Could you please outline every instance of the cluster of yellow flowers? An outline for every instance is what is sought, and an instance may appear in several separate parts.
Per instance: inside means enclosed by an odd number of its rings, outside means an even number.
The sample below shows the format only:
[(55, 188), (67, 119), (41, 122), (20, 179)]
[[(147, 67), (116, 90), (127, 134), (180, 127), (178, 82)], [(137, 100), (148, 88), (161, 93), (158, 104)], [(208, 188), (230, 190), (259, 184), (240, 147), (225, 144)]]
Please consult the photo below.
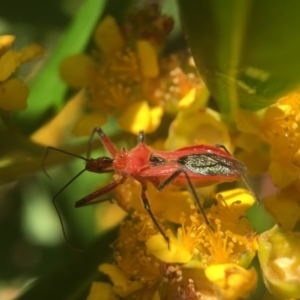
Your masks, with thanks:
[(184, 61), (176, 54), (167, 57), (161, 56), (166, 37), (173, 27), (173, 20), (161, 15), (156, 5), (151, 5), (145, 10), (138, 11), (128, 16), (128, 20), (120, 28), (112, 16), (106, 16), (95, 30), (94, 39), (97, 48), (93, 51), (92, 55), (80, 54), (69, 57), (62, 62), (60, 71), (63, 79), (73, 88), (86, 88), (86, 111), (77, 122), (73, 132), (77, 135), (89, 135), (92, 127), (100, 126), (106, 122), (108, 116), (115, 116), (121, 129), (136, 134), (142, 129), (147, 133), (155, 131), (160, 124), (164, 112), (171, 113), (178, 110), (178, 106), (183, 105), (179, 102), (189, 91), (197, 85), (196, 69), (190, 65), (191, 73), (182, 72), (181, 65), (187, 63), (188, 55)]
[(7, 111), (16, 110), (14, 109), (22, 110), (26, 109), (27, 105), (26, 101), (29, 93), (29, 89), (21, 79), (16, 76), (17, 71), (21, 64), (32, 61), (37, 57), (45, 53), (44, 49), (40, 45), (36, 44), (30, 45), (25, 47), (19, 51), (10, 48), (13, 44), (15, 37), (11, 35), (7, 35), (5, 36), (0, 36), (0, 109)]
[[(299, 184), (300, 166), (299, 162), (300, 136), (300, 93), (294, 93), (283, 98), (260, 113), (240, 111), (237, 120), (237, 125), (240, 132), (237, 141), (237, 146), (244, 150), (236, 156), (240, 159), (245, 162), (254, 173), (262, 173), (268, 171), (273, 183), (280, 191), (273, 195), (269, 196), (264, 199), (264, 204), (267, 209), (273, 216), (285, 229), (292, 230), (296, 228), (300, 215), (298, 194), (299, 190)], [(251, 139), (251, 143), (247, 142)]]
[[(123, 299), (221, 299), (236, 299), (249, 294), (255, 286), (257, 277), (254, 267), (246, 270), (256, 253), (257, 246), (256, 235), (245, 216), (245, 212), (254, 202), (253, 198), (246, 190), (237, 189), (217, 194), (215, 198), (217, 204), (207, 211), (207, 216), (215, 231), (205, 224), (203, 216), (198, 213), (193, 205), (187, 206), (176, 220), (176, 211), (171, 218), (176, 225), (171, 231), (165, 218), (161, 217), (166, 232), (170, 239), (169, 246), (145, 213), (135, 211), (121, 226), (118, 240), (113, 245), (116, 260), (116, 264), (102, 264), (99, 269), (110, 277), (112, 284), (97, 282), (93, 284), (89, 299), (119, 299), (117, 296)], [(155, 212), (164, 211), (157, 206), (165, 206), (164, 199), (169, 199), (174, 190), (169, 190), (158, 199), (154, 199), (153, 203), (156, 203)], [(176, 203), (173, 203), (173, 210), (177, 210)], [(149, 196), (155, 196), (152, 190)]]

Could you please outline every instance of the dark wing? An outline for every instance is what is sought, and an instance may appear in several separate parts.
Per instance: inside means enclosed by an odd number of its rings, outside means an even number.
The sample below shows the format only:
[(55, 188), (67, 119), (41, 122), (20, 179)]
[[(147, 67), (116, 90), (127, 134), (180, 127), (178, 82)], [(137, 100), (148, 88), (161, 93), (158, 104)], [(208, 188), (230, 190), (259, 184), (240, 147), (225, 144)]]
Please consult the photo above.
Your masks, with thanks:
[(247, 169), (246, 165), (233, 158), (224, 156), (209, 153), (205, 154), (193, 154), (185, 156), (180, 157), (177, 161), (178, 164), (187, 169), (197, 174), (207, 175), (214, 176), (214, 175), (219, 176), (223, 175), (226, 176), (239, 175), (245, 173)]

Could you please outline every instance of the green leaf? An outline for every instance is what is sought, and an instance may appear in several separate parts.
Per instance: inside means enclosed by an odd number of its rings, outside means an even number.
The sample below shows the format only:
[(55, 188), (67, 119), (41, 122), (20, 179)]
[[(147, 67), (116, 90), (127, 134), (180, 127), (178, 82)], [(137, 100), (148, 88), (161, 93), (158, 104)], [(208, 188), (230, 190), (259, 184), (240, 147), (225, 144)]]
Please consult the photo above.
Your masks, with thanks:
[(226, 118), (233, 120), (234, 111), (240, 107), (245, 109), (256, 110), (263, 108), (273, 103), (280, 97), (300, 87), (300, 41), (299, 37), (300, 25), (299, 13), (300, 9), (300, 1), (294, 0), (287, 1), (275, 0), (228, 0), (224, 1), (216, 0), (177, 0), (181, 12), (183, 27), (185, 31), (197, 66), (202, 77)]
[(116, 234), (117, 230), (113, 231), (108, 233), (97, 240), (95, 244), (85, 251), (79, 254), (73, 259), (57, 270), (53, 273), (39, 279), (30, 286), (27, 289), (18, 299), (23, 300), (43, 299), (44, 300), (63, 299), (67, 300), (76, 299), (86, 299), (87, 294), (93, 281), (102, 279), (97, 267), (102, 263), (111, 261), (112, 255), (112, 250), (109, 245), (116, 239)]

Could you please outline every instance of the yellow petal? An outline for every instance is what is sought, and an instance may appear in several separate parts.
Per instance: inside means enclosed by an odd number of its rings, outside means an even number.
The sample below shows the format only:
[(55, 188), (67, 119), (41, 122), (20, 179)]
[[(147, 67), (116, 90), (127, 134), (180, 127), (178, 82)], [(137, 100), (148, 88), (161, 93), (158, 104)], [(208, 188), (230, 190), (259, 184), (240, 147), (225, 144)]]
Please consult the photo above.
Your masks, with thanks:
[(229, 190), (222, 192), (221, 192), (216, 195), (216, 199), (221, 200), (220, 202), (222, 205), (230, 207), (233, 206), (236, 211), (238, 210), (240, 213), (244, 214), (246, 211), (248, 209), (254, 204), (255, 200), (253, 196), (248, 190), (240, 188), (236, 188), (236, 189)]
[(4, 36), (0, 36), (0, 55), (1, 57), (8, 47), (11, 46), (15, 39), (15, 36), (11, 35), (2, 35)]
[[(255, 151), (247, 152), (249, 151), (239, 151), (235, 156), (236, 159), (242, 162), (248, 167), (249, 173), (254, 174), (260, 174), (265, 173), (268, 169), (270, 163), (270, 159), (269, 154), (266, 150), (260, 147), (257, 148), (253, 150)], [(254, 143), (252, 144), (255, 144), (255, 140), (254, 138)], [(238, 146), (240, 145), (236, 144), (234, 145)]]
[(107, 119), (105, 115), (101, 113), (97, 112), (93, 112), (95, 113), (85, 114), (80, 117), (79, 118), (72, 131), (73, 134), (77, 136), (87, 136), (91, 135), (92, 131), (95, 127), (100, 127), (104, 124), (105, 124)]
[(0, 84), (0, 108), (9, 111), (17, 109), (19, 110), (23, 110), (27, 108), (27, 102), (26, 102), (29, 92), (28, 88), (20, 79), (16, 78), (12, 78)]
[(116, 294), (122, 297), (124, 297), (132, 293), (137, 290), (141, 289), (144, 285), (139, 281), (131, 281), (127, 274), (117, 266), (110, 264), (107, 263), (100, 265), (99, 270), (110, 277), (110, 278), (113, 283), (114, 287), (113, 289)]
[(133, 133), (137, 135), (142, 130), (146, 132), (148, 132), (148, 130), (151, 118), (150, 108), (147, 102), (145, 101), (141, 101), (143, 102), (138, 102), (133, 104), (126, 109), (122, 114), (118, 121), (119, 126), (125, 131), (127, 131)]
[(161, 122), (161, 120), (163, 113), (163, 109), (161, 106), (157, 106), (150, 109), (150, 122), (148, 127), (146, 131), (148, 133), (154, 132), (157, 129)]
[(32, 44), (25, 47), (20, 50), (21, 56), (21, 61), (22, 63), (29, 62), (33, 60), (39, 56), (45, 54), (45, 49), (38, 44)]
[(287, 188), (280, 191), (280, 192), (270, 196), (266, 197), (263, 202), (266, 209), (281, 226), (287, 230), (293, 230), (299, 224), (300, 216), (300, 209), (298, 195), (298, 191), (292, 187), (291, 188)]
[(256, 272), (254, 268), (247, 270), (234, 264), (224, 264), (222, 265), (212, 265), (205, 269), (205, 273), (206, 277), (218, 287), (220, 292), (222, 296), (221, 298), (225, 300), (235, 300), (248, 295), (253, 291), (256, 286), (257, 276)]
[(121, 286), (124, 290), (127, 287), (129, 279), (128, 277), (123, 270), (121, 270), (118, 266), (106, 263), (99, 265), (99, 271), (105, 274), (110, 277), (111, 281), (113, 282), (114, 286)]
[(89, 295), (88, 294), (87, 300), (117, 300), (119, 299), (115, 294), (113, 291), (113, 288), (111, 284), (102, 282), (93, 282), (91, 287)]
[(86, 102), (86, 95), (85, 91), (81, 91), (72, 98), (68, 100), (64, 107), (47, 123), (40, 127), (29, 137), (35, 142), (47, 146), (60, 147), (70, 136), (70, 131), (74, 126), (75, 122), (77, 122), (79, 117), (82, 113), (82, 109)]
[(157, 77), (159, 73), (159, 69), (158, 65), (157, 56), (155, 49), (151, 43), (145, 40), (139, 40), (137, 43), (137, 51), (140, 63), (140, 66), (142, 74), (145, 78), (153, 78)]
[(263, 116), (263, 123), (266, 123), (274, 121), (274, 119), (283, 118), (284, 116), (284, 106), (276, 103), (276, 104), (267, 108)]
[(149, 252), (159, 259), (167, 263), (186, 263), (191, 260), (192, 256), (190, 252), (185, 249), (175, 238), (171, 236), (169, 245), (160, 233), (158, 234), (151, 237), (150, 237), (146, 243), (147, 248)]
[(126, 287), (126, 289), (122, 288), (124, 287), (116, 286), (114, 288), (114, 292), (123, 299), (123, 297), (128, 297), (126, 296), (130, 295), (135, 292), (142, 289), (143, 287), (143, 283), (142, 285), (141, 281), (130, 281)]
[(237, 113), (236, 118), (237, 126), (239, 130), (243, 132), (252, 134), (256, 135), (260, 134), (261, 129), (260, 128), (260, 124), (261, 122), (259, 116), (254, 112), (249, 111), (245, 110), (239, 110)]
[(16, 51), (12, 50), (8, 50), (8, 51), (4, 53), (2, 57), (0, 59), (0, 81), (3, 81), (7, 79), (11, 74), (15, 72), (16, 69), (20, 66), (22, 54)]
[(269, 172), (271, 176), (273, 182), (275, 186), (279, 188), (283, 188), (287, 186), (297, 179), (300, 171), (298, 167), (295, 167), (294, 165), (282, 162), (283, 163), (281, 163), (277, 161), (272, 161), (269, 167)]
[(188, 107), (194, 102), (196, 94), (196, 88), (192, 88), (178, 103), (178, 107), (183, 108)]
[(208, 145), (220, 144), (224, 145), (231, 152), (231, 140), (229, 134), (228, 129), (225, 123), (221, 122), (219, 115), (215, 111), (208, 109), (204, 109), (202, 110), (195, 110), (186, 112), (185, 110), (180, 111), (177, 115), (175, 119), (172, 123), (169, 131), (169, 135), (165, 143), (165, 148), (168, 150), (174, 150), (183, 147), (198, 144), (210, 144)]
[[(168, 185), (163, 191), (158, 191), (152, 184), (148, 184), (148, 191), (149, 199), (151, 199), (151, 209), (155, 216), (159, 216), (169, 221), (176, 223), (180, 223), (180, 219), (182, 212), (190, 213), (190, 206), (192, 202), (190, 198), (190, 193), (187, 191), (180, 190), (176, 187), (172, 185)], [(115, 191), (115, 195), (118, 201), (118, 205), (122, 207), (125, 211), (129, 212), (133, 209), (143, 213), (145, 212), (145, 209), (140, 198), (140, 190), (141, 188), (140, 183), (130, 178), (123, 184), (118, 186)]]
[(158, 291), (156, 291), (154, 295), (152, 300), (161, 300), (161, 298)]
[(111, 16), (106, 16), (101, 22), (96, 29), (95, 33), (94, 38), (96, 44), (104, 53), (108, 54), (112, 54), (118, 50), (122, 49), (124, 46), (125, 42), (121, 32), (117, 24), (115, 19)]
[(93, 85), (95, 83), (97, 75), (97, 64), (90, 56), (82, 54), (78, 54), (69, 57), (62, 61), (60, 68), (60, 74), (63, 80), (70, 86), (76, 88), (84, 87)]
[(235, 139), (235, 144), (236, 146), (246, 150), (249, 152), (253, 151), (257, 146), (259, 142), (259, 138), (258, 135), (256, 135), (248, 133), (241, 132)]
[(0, 36), (0, 50), (3, 47), (8, 47), (14, 42), (15, 38), (15, 36), (11, 35), (2, 35), (4, 36)]

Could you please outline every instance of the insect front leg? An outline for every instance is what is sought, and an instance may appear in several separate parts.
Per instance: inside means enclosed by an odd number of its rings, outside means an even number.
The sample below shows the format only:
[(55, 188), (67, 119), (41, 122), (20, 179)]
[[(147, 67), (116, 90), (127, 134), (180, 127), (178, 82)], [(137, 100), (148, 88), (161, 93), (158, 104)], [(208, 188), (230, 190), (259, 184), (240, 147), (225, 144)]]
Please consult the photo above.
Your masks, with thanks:
[(122, 184), (126, 179), (127, 178), (122, 177), (122, 178), (109, 184), (106, 186), (90, 194), (79, 200), (75, 203), (75, 207), (81, 207), (98, 203), (105, 201), (102, 199), (96, 199), (99, 197), (106, 194), (111, 191), (115, 189), (118, 185)]
[(150, 205), (147, 194), (147, 184), (145, 183), (141, 183), (142, 186), (141, 197), (144, 207), (148, 213), (152, 221), (155, 225), (157, 229), (161, 234), (164, 238), (168, 244), (168, 247), (170, 242), (169, 238), (163, 230), (159, 224), (152, 211), (150, 207)]
[(189, 190), (193, 197), (194, 201), (194, 202), (199, 209), (204, 218), (206, 224), (214, 231), (214, 230), (209, 221), (201, 204), (197, 193), (194, 186), (191, 181), (188, 175), (184, 169), (179, 169), (172, 174), (156, 188), (160, 191), (161, 191), (177, 177), (181, 174), (184, 174), (185, 177), (188, 185)]
[(117, 152), (117, 151), (114, 145), (111, 141), (102, 130), (100, 127), (95, 127), (90, 137), (88, 145), (87, 156), (88, 160), (90, 158), (92, 141), (95, 134), (99, 134), (98, 135), (102, 143), (106, 148), (110, 154), (114, 157), (116, 156)]

